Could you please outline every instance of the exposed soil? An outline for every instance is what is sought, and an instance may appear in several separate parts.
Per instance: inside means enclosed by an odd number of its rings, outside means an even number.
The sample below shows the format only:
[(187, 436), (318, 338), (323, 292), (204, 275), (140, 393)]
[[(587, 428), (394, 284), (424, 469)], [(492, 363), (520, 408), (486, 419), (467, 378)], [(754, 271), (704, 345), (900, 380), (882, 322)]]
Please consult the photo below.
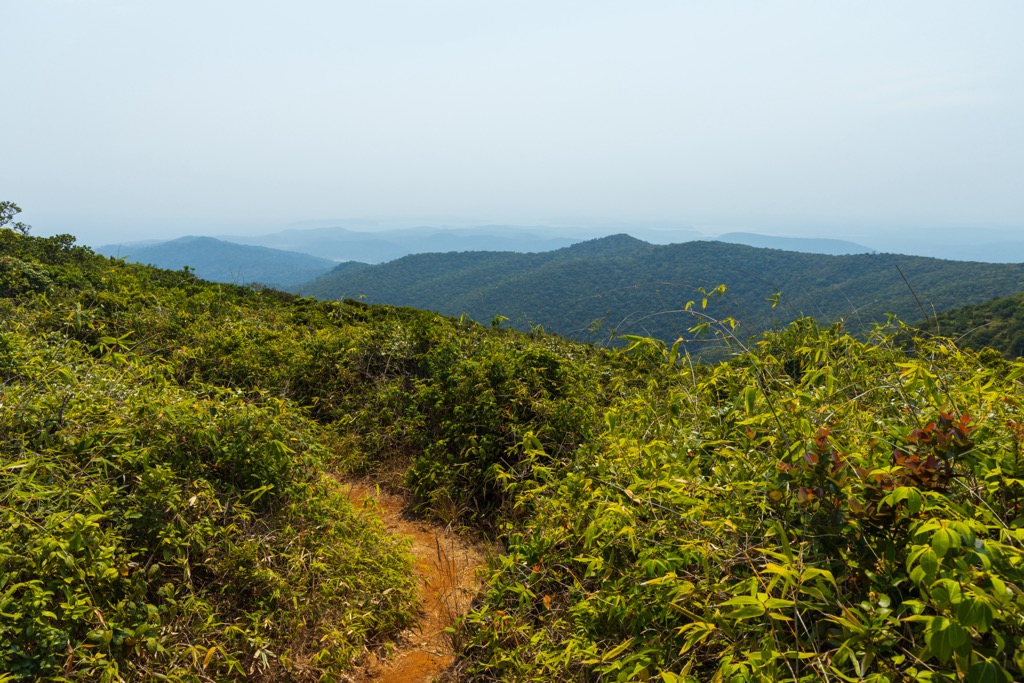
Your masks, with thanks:
[(402, 634), (391, 656), (384, 661), (371, 654), (364, 667), (354, 676), (357, 683), (429, 683), (451, 666), (454, 660), (451, 635), (444, 630), (468, 611), (472, 600), (481, 587), (478, 571), (485, 566), (485, 547), (436, 524), (415, 517), (408, 512), (406, 498), (382, 491), (371, 483), (354, 482), (346, 485), (348, 495), (357, 509), (380, 517), (391, 533), (411, 539), (411, 550), (422, 603), (418, 626)]

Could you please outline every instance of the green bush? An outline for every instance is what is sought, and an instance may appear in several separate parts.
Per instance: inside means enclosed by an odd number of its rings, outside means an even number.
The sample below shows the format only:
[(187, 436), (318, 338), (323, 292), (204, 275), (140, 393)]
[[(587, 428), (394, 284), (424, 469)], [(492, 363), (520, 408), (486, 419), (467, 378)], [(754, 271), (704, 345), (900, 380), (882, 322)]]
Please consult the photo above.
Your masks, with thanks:
[[(28, 281), (22, 258), (42, 258), (32, 269), (47, 274), (45, 298), (20, 289), (17, 300), (0, 301), (4, 324), (0, 337), (0, 638), (0, 672), (25, 680), (192, 680), (291, 677), (298, 680), (338, 677), (367, 650), (412, 623), (415, 600), (406, 551), (377, 521), (355, 513), (331, 476), (344, 462), (336, 432), (313, 420), (286, 394), (291, 375), (287, 340), (308, 330), (284, 323), (290, 300), (264, 293), (206, 285), (185, 277), (102, 259), (61, 240), (0, 235), (15, 256), (3, 256)], [(221, 331), (252, 322), (258, 334), (221, 363), (199, 366), (193, 359), (211, 358)], [(265, 332), (262, 323), (276, 324), (288, 334)]]
[(471, 678), (486, 680), (645, 680), (657, 674), (664, 680), (1016, 680), (1022, 675), (1024, 618), (1016, 587), (1022, 585), (1020, 418), (1024, 364), (999, 372), (944, 342), (920, 342), (911, 358), (893, 349), (887, 335), (867, 343), (802, 322), (765, 340), (758, 350), (726, 363), (651, 385), (606, 413), (606, 430), (566, 466), (520, 488), (537, 512), (512, 534), (485, 599), (468, 621), (469, 644), (464, 654), (476, 662)]

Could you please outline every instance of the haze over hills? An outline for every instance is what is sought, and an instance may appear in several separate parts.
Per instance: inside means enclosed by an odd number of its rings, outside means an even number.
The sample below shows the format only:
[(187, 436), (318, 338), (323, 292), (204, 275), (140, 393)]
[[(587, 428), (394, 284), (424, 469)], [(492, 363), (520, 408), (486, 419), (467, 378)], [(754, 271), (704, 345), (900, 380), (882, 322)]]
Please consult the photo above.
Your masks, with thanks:
[[(445, 228), (423, 227), (369, 231), (354, 230), (341, 227), (325, 227), (309, 229), (292, 229), (260, 236), (222, 238), (237, 243), (269, 247), (317, 255), (341, 261), (359, 261), (369, 263), (381, 263), (416, 253), (456, 251), (494, 251), (537, 252), (554, 250), (576, 243), (583, 237), (543, 228), (524, 228), (512, 226), (482, 226), (471, 228)], [(589, 232), (586, 237), (597, 236)], [(545, 235), (544, 231), (554, 234)]]
[(1024, 232), (1024, 228), (1009, 232), (1004, 230), (987, 229), (976, 227), (966, 227), (960, 230), (940, 232), (934, 234), (924, 235), (895, 230), (891, 236), (887, 237), (883, 246), (885, 251), (915, 254), (939, 258), (969, 261), (981, 261), (995, 263), (1024, 263), (1024, 240), (1020, 237)]
[(835, 255), (842, 255), (864, 253), (871, 253), (877, 250), (849, 241), (836, 239), (772, 236), (742, 232), (732, 232), (723, 234), (717, 237), (717, 241), (739, 244), (756, 247), (777, 249), (807, 253), (813, 253)]
[[(335, 290), (310, 281), (335, 269), (349, 271), (348, 277), (353, 277), (352, 268), (336, 268), (339, 260), (356, 264), (382, 264), (415, 254), (440, 254), (451, 252), (534, 255), (549, 254), (580, 242), (586, 234), (585, 229), (505, 226), (480, 226), (473, 228), (398, 228), (372, 232), (330, 227), (289, 230), (257, 237), (220, 239), (189, 237), (169, 241), (99, 246), (98, 252), (173, 269), (190, 266), (204, 279), (233, 283), (260, 283), (292, 290), (308, 282), (310, 289), (330, 298)], [(873, 248), (846, 240), (764, 235), (744, 232), (723, 233), (718, 241), (763, 249), (823, 255), (874, 254)], [(493, 314), (482, 302), (496, 303), (505, 311), (504, 296), (476, 291), (481, 287), (496, 287), (495, 279), (507, 279), (507, 269), (502, 265), (496, 274), (478, 268), (465, 274), (453, 293), (444, 295), (443, 300), (452, 306), (458, 301), (476, 316)], [(652, 230), (641, 227), (636, 232), (652, 236), (641, 244), (678, 247), (695, 241), (665, 243), (665, 239), (686, 239), (697, 233), (684, 228), (677, 230)], [(970, 250), (930, 244), (932, 251), (959, 257), (953, 260), (963, 263)], [(544, 306), (540, 318), (521, 318), (520, 324), (552, 319)], [(437, 309), (432, 299), (416, 298), (411, 303)], [(1006, 243), (1004, 261), (1012, 261), (1014, 245)], [(978, 256), (985, 256), (995, 243), (977, 246)], [(442, 268), (454, 267), (454, 272), (437, 274), (443, 280), (463, 267), (446, 265)], [(263, 242), (277, 247), (238, 243), (234, 240)], [(383, 283), (375, 292), (390, 291), (394, 283)], [(516, 263), (547, 262), (529, 257)], [(589, 248), (580, 246), (570, 254), (580, 255)], [(560, 298), (562, 291), (550, 290), (549, 297)], [(491, 263), (496, 258), (479, 256), (474, 258)], [(756, 273), (762, 267), (751, 262), (750, 269)], [(960, 305), (968, 301), (958, 300), (942, 305)], [(587, 319), (604, 318), (601, 311)], [(631, 318), (617, 317), (614, 325)], [(813, 297), (807, 296), (808, 305), (813, 309)], [(980, 241), (993, 236), (979, 233)], [(627, 312), (612, 307), (620, 316)], [(512, 273), (521, 266), (512, 264)], [(853, 311), (850, 305), (840, 310)], [(999, 294), (1013, 293), (1002, 289)], [(331, 273), (329, 279), (341, 276)]]
[[(96, 250), (104, 254), (173, 269), (189, 266), (206, 280), (234, 283), (257, 282), (285, 287), (298, 285), (330, 270), (339, 261), (378, 264), (416, 253), (459, 251), (498, 251), (532, 253), (551, 251), (600, 236), (584, 229), (504, 226), (479, 226), (472, 228), (401, 228), (373, 232), (334, 227), (287, 230), (263, 236), (217, 238), (190, 236), (167, 241), (152, 240), (99, 246)], [(793, 237), (775, 237), (745, 233), (731, 233), (722, 240), (764, 247), (814, 253), (858, 253), (872, 250), (850, 242)], [(650, 230), (640, 227), (637, 234), (650, 236), (649, 241), (660, 244), (693, 240), (697, 234), (688, 230)]]
[(307, 254), (264, 247), (237, 244), (209, 237), (188, 236), (166, 242), (147, 244), (104, 245), (96, 249), (97, 253), (173, 270), (189, 266), (201, 278), (213, 281), (239, 284), (258, 283), (270, 286), (287, 287), (304, 282), (328, 271), (336, 265), (335, 261)]
[[(606, 340), (610, 332), (648, 335), (671, 341), (686, 335), (698, 320), (683, 311), (688, 301), (702, 298), (696, 290), (726, 284), (726, 296), (711, 299), (707, 313), (715, 318), (734, 317), (744, 325), (739, 334), (745, 336), (807, 314), (821, 321), (845, 320), (853, 329), (864, 329), (891, 313), (909, 321), (939, 311), (1024, 291), (1024, 265), (972, 263), (888, 254), (861, 254), (838, 256), (796, 253), (713, 241), (658, 246), (621, 234), (547, 253), (524, 254), (489, 252), (426, 254), (405, 257), (385, 264), (330, 273), (293, 289), (300, 293), (325, 298), (364, 297), (367, 302), (414, 306), (456, 316), (464, 313), (483, 323), (500, 314), (520, 329), (539, 324), (547, 330), (591, 341)], [(768, 300), (779, 291), (783, 295), (774, 309)]]

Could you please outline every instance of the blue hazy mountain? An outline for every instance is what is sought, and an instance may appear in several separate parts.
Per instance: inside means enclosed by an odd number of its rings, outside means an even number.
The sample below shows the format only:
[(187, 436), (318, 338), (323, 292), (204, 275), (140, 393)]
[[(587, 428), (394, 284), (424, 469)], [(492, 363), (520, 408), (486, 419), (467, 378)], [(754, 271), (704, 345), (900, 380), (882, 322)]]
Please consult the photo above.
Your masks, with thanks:
[[(328, 227), (309, 229), (292, 229), (260, 236), (227, 236), (222, 239), (242, 244), (255, 245), (317, 255), (341, 261), (355, 261), (369, 263), (380, 263), (417, 253), (470, 251), (545, 252), (569, 246), (583, 238), (560, 233), (555, 229), (539, 228), (526, 229), (512, 226), (488, 225), (470, 228), (440, 228), (424, 227), (370, 231), (361, 231), (338, 227)], [(548, 230), (556, 236), (545, 235)]]
[(832, 255), (842, 255), (872, 253), (877, 250), (852, 242), (838, 239), (772, 236), (745, 232), (731, 232), (716, 237), (718, 241), (762, 248), (767, 248), (804, 253), (810, 253)]
[(187, 266), (193, 269), (197, 276), (207, 280), (238, 284), (260, 283), (268, 286), (289, 287), (309, 280), (330, 271), (338, 264), (334, 261), (306, 254), (264, 247), (238, 244), (209, 237), (189, 236), (161, 243), (105, 245), (96, 249), (97, 253), (174, 270)]

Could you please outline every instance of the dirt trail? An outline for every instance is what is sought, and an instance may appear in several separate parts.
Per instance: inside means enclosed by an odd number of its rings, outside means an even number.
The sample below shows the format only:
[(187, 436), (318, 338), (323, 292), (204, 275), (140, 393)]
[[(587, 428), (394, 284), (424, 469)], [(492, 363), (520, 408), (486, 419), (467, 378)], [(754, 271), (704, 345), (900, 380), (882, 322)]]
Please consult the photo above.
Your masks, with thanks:
[(485, 565), (485, 548), (458, 536), (443, 527), (415, 518), (408, 514), (404, 497), (378, 490), (373, 484), (354, 482), (346, 485), (347, 493), (357, 510), (364, 510), (380, 517), (391, 533), (411, 539), (414, 568), (422, 601), (419, 625), (403, 634), (391, 658), (381, 662), (371, 655), (369, 663), (354, 678), (359, 683), (428, 683), (448, 668), (454, 660), (450, 636), (443, 630), (468, 611), (473, 596), (480, 590), (479, 570)]

